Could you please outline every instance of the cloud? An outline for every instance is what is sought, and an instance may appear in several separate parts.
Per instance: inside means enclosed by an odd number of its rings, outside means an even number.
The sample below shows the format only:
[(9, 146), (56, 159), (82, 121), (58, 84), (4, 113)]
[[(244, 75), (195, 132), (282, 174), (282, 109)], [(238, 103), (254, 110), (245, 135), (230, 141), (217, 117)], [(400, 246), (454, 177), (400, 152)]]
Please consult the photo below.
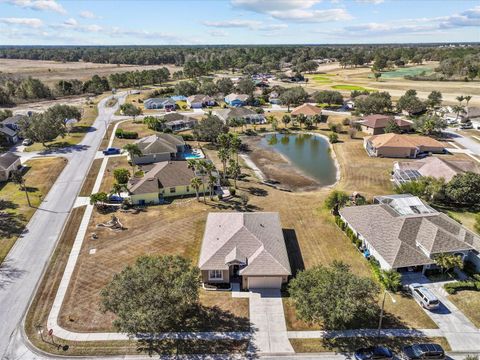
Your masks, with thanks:
[(265, 24), (259, 21), (252, 20), (234, 19), (231, 20), (219, 21), (204, 21), (203, 24), (208, 27), (225, 28), (246, 28), (251, 30), (268, 31), (284, 29), (289, 26), (285, 24)]
[(360, 3), (375, 4), (375, 5), (380, 4), (384, 2), (384, 0), (356, 0), (356, 2)]
[(244, 9), (259, 13), (266, 14), (276, 19), (297, 22), (304, 22), (317, 23), (335, 21), (349, 20), (353, 18), (344, 8), (322, 9), (311, 9), (314, 5), (320, 2), (320, 0), (279, 0), (275, 1), (261, 0), (231, 0), (232, 5), (235, 7)]
[(20, 25), (29, 27), (34, 28), (39, 28), (43, 26), (43, 21), (37, 18), (16, 18), (10, 17), (12, 18), (0, 18), (0, 22), (3, 23), (13, 25)]
[(40, 11), (51, 11), (56, 12), (61, 14), (65, 14), (67, 13), (63, 6), (54, 0), (8, 0), (9, 3), (20, 7)]
[(439, 23), (440, 28), (444, 29), (460, 27), (480, 26), (480, 6), (476, 6), (476, 7), (469, 9), (458, 14), (456, 14), (442, 18), (440, 18), (440, 25)]
[(214, 37), (225, 37), (229, 35), (228, 32), (227, 32), (223, 30), (210, 30), (206, 32)]
[(98, 18), (93, 12), (86, 10), (79, 12), (80, 17), (88, 19), (94, 19)]
[(65, 25), (70, 27), (74, 27), (78, 25), (78, 24), (77, 20), (73, 18), (70, 18), (66, 20), (62, 23)]

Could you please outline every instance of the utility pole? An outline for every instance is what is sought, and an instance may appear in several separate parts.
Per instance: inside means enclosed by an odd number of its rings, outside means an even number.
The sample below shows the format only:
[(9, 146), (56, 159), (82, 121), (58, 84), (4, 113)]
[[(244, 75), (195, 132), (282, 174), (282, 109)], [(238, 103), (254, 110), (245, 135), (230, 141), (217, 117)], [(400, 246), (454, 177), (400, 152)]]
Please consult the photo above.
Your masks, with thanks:
[(386, 296), (388, 294), (394, 304), (396, 303), (396, 301), (390, 293), (386, 290), (384, 290), (383, 298), (380, 315), (378, 330), (377, 337), (380, 338), (381, 332), (382, 323), (384, 312), (384, 308)]

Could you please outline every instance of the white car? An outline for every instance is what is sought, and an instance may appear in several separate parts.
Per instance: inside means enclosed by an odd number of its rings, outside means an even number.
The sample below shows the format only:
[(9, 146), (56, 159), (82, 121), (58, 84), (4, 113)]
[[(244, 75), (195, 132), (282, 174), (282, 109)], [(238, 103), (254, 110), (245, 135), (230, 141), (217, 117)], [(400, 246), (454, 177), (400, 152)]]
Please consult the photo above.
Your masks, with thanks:
[(25, 139), (22, 141), (22, 145), (24, 146), (28, 146), (33, 144), (33, 141), (30, 139)]
[(408, 286), (411, 293), (414, 298), (420, 305), (426, 309), (431, 310), (438, 308), (440, 306), (440, 302), (434, 294), (428, 289), (422, 285), (418, 283), (413, 283)]

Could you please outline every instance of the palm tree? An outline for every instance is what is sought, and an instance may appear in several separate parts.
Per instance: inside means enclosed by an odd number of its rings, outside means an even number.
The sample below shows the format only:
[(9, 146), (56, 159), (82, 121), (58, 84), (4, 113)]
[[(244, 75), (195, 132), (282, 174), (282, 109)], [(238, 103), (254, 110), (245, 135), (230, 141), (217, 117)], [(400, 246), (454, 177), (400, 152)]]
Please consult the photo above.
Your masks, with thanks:
[(289, 115), (285, 114), (282, 118), (282, 122), (284, 123), (284, 128), (287, 128), (287, 126), (291, 121), (291, 117)]
[(197, 201), (199, 201), (199, 189), (202, 184), (203, 184), (201, 179), (197, 177), (193, 177), (195, 178), (192, 178), (190, 183), (191, 187), (195, 189)]
[(110, 194), (118, 194), (116, 195), (121, 196), (121, 192), (125, 189), (126, 189), (126, 185), (124, 184), (114, 183), (110, 192)]
[[(205, 162), (203, 165), (203, 168), (206, 174), (208, 174), (208, 183), (209, 187), (210, 199), (212, 199), (213, 195), (213, 189), (215, 182), (215, 177), (213, 176), (213, 172), (215, 169), (215, 167), (212, 162), (206, 161)], [(213, 177), (213, 182), (212, 180)]]
[(210, 174), (208, 178), (208, 184), (210, 191), (210, 199), (213, 200), (213, 193), (216, 180), (216, 177), (211, 174)]
[(456, 100), (459, 101), (460, 105), (465, 99), (466, 98), (462, 95), (459, 96), (458, 97), (457, 95)]
[(241, 146), (242, 143), (240, 137), (239, 137), (236, 135), (235, 135), (231, 138), (230, 143), (230, 148), (232, 152), (232, 153), (236, 154), (236, 161), (238, 165), (238, 160), (239, 162), (238, 156)]
[(195, 169), (200, 175), (202, 179), (202, 185), (203, 193), (204, 203), (206, 203), (206, 198), (205, 183), (206, 167), (207, 162), (205, 159), (201, 159), (196, 162), (196, 166)]
[(466, 113), (468, 119), (469, 116), (469, 102), (472, 98), (472, 96), (468, 95), (463, 97), (466, 102)]
[(459, 118), (460, 113), (464, 113), (465, 111), (463, 106), (459, 105), (454, 105), (452, 108), (453, 112), (456, 113), (456, 121), (458, 121), (458, 116)]
[(218, 151), (218, 156), (221, 162), (222, 162), (223, 170), (223, 179), (227, 178), (226, 177), (226, 169), (227, 161), (228, 161), (230, 157), (230, 153), (228, 149), (229, 148), (221, 147)]
[(230, 160), (229, 164), (229, 168), (228, 170), (229, 174), (234, 180), (234, 186), (235, 190), (237, 188), (236, 183), (236, 181), (238, 177), (241, 173), (241, 170), (239, 164), (233, 160)]
[(122, 148), (128, 153), (128, 157), (129, 155), (132, 166), (133, 174), (135, 174), (135, 168), (134, 157), (137, 156), (142, 156), (142, 153), (137, 144), (129, 143), (131, 144), (127, 144)]

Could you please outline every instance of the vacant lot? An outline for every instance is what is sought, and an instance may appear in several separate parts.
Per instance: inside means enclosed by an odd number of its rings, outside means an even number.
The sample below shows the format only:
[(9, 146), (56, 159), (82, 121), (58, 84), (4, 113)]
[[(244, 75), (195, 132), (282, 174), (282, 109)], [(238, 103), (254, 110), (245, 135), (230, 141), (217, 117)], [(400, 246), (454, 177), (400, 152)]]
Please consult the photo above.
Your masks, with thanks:
[[(125, 131), (136, 132), (138, 133), (138, 139), (150, 135), (154, 134), (156, 132), (146, 127), (148, 126), (141, 121), (143, 120), (138, 120), (134, 122), (131, 119), (127, 121), (123, 122), (118, 125), (117, 130), (121, 129)], [(116, 137), (115, 138), (112, 145), (115, 147), (121, 148), (125, 145), (134, 141), (135, 140), (129, 139), (123, 139)]]
[(0, 183), (0, 211), (5, 211), (9, 218), (7, 221), (0, 223), (0, 263), (1, 263), (42, 201), (61, 172), (68, 161), (62, 158), (43, 158), (28, 161), (25, 165), (24, 177), (29, 198), (32, 206), (28, 206), (26, 195), (24, 191), (20, 189), (19, 185), (9, 182)]
[(461, 291), (456, 294), (449, 296), (449, 300), (451, 300), (472, 322), (477, 328), (480, 328), (480, 292), (476, 291)]
[(107, 76), (113, 73), (151, 69), (167, 67), (172, 74), (175, 71), (181, 70), (181, 68), (173, 65), (156, 65), (146, 66), (105, 64), (82, 62), (67, 62), (47, 61), (35, 60), (13, 59), (0, 59), (0, 72), (5, 73), (14, 74), (25, 77), (29, 76), (40, 79), (50, 85), (60, 80), (77, 79), (84, 81), (89, 79), (94, 75)]

